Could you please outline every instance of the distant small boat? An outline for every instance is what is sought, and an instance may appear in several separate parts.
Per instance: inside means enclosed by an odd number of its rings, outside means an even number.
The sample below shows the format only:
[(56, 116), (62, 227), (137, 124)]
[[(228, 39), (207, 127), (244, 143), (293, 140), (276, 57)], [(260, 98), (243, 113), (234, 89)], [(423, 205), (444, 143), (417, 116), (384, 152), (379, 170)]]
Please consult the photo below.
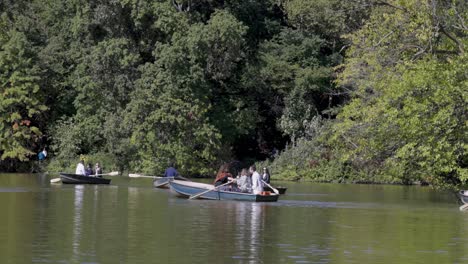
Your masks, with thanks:
[[(285, 193), (287, 189), (286, 187), (273, 187), (278, 190), (279, 194), (285, 194)], [(273, 191), (270, 187), (266, 186), (264, 186), (264, 190), (267, 191), (273, 192)]]
[(168, 189), (169, 187), (169, 182), (173, 180), (189, 181), (188, 179), (181, 176), (177, 176), (173, 177), (163, 177), (157, 178), (153, 181), (153, 185), (155, 188), (159, 188)]
[(463, 204), (468, 204), (468, 190), (463, 190), (459, 191), (458, 195)]
[(214, 186), (210, 184), (199, 183), (190, 181), (171, 180), (173, 181), (169, 181), (170, 189), (178, 195), (187, 198), (199, 194), (203, 192), (209, 191), (198, 197), (202, 199), (219, 200), (237, 200), (241, 201), (264, 202), (277, 202), (279, 195), (272, 193), (268, 195), (259, 195), (248, 193), (235, 192), (215, 190), (207, 191), (214, 188)]
[(65, 173), (60, 173), (60, 178), (63, 184), (109, 184), (111, 181), (111, 179), (107, 179), (99, 177), (81, 175)]

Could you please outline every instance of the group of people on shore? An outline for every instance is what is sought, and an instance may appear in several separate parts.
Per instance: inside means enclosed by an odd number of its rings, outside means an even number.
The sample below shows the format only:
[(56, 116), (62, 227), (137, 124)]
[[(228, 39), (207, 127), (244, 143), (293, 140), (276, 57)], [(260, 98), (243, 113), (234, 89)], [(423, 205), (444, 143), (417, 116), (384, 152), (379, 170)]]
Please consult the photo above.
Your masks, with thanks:
[(214, 185), (220, 190), (239, 192), (258, 194), (261, 194), (264, 190), (265, 185), (270, 183), (270, 174), (267, 168), (263, 168), (263, 173), (261, 176), (256, 170), (256, 166), (252, 165), (248, 170), (246, 168), (242, 169), (239, 175), (235, 179), (229, 171), (229, 167), (228, 164), (224, 164), (220, 169), (214, 181)]
[(76, 168), (75, 174), (79, 175), (90, 176), (98, 176), (102, 174), (102, 169), (99, 163), (96, 163), (94, 169), (94, 171), (91, 164), (89, 162), (86, 168), (85, 167), (83, 159), (82, 161), (81, 159)]

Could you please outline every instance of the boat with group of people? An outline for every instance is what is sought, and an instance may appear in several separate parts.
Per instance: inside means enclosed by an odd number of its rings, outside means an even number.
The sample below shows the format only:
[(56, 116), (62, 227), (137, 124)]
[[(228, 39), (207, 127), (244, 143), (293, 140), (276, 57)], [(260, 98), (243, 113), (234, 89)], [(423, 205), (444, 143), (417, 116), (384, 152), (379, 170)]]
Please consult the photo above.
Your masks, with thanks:
[(247, 193), (235, 191), (231, 191), (226, 189), (222, 190), (214, 188), (213, 185), (209, 184), (187, 181), (174, 180), (170, 182), (170, 189), (179, 196), (185, 198), (193, 198), (215, 200), (236, 200), (241, 201), (264, 202), (275, 202), (279, 199), (279, 194), (272, 193), (266, 192), (258, 194), (251, 193)]
[[(270, 179), (269, 174), (264, 177), (256, 171), (256, 167), (253, 165), (248, 169), (243, 169), (235, 179), (230, 172), (228, 164), (224, 164), (219, 170), (213, 183), (213, 185), (209, 184), (186, 181), (173, 180), (168, 183), (172, 192), (181, 197), (192, 199), (229, 200), (236, 200), (260, 202), (277, 202), (280, 192), (269, 184)], [(265, 187), (269, 187), (271, 191), (265, 190)]]
[(50, 181), (52, 183), (57, 183), (61, 182), (64, 184), (109, 184), (112, 180), (101, 177), (103, 176), (110, 175), (108, 176), (118, 175), (118, 172), (103, 173), (103, 171), (99, 163), (96, 164), (93, 170), (90, 164), (85, 168), (83, 159), (82, 161), (81, 159), (77, 166), (74, 174), (70, 173), (60, 172), (60, 178), (55, 178)]
[[(153, 178), (153, 186), (156, 188), (169, 189), (178, 196), (193, 199), (228, 200), (238, 200), (260, 202), (273, 202), (277, 201), (280, 194), (284, 194), (287, 188), (276, 188), (270, 185), (270, 175), (268, 170), (264, 167), (264, 172), (261, 176), (256, 170), (255, 164), (248, 169), (243, 169), (235, 178), (230, 172), (229, 164), (223, 164), (217, 174), (213, 184), (200, 183), (191, 181), (178, 173), (172, 163), (165, 171), (162, 177), (152, 176), (148, 176), (137, 174), (129, 174), (129, 177), (144, 177)], [(65, 184), (109, 184), (111, 179), (102, 178), (103, 175), (117, 175), (119, 172), (114, 172), (103, 174), (98, 162), (95, 171), (92, 171), (90, 163), (86, 169), (84, 166), (84, 161), (80, 161), (77, 166), (75, 174), (60, 172), (60, 179), (51, 179), (52, 184), (59, 181)]]

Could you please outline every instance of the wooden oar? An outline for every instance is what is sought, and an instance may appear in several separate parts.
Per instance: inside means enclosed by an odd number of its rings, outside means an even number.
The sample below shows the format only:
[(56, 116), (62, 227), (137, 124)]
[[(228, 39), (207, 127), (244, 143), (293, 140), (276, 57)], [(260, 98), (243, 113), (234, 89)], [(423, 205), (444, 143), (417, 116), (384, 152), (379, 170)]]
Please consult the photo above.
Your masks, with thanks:
[[(115, 176), (119, 174), (119, 172), (117, 171), (113, 171), (113, 172), (101, 174), (89, 175), (89, 177), (100, 176)], [(55, 178), (50, 180), (51, 183), (58, 183), (62, 180), (59, 178)]]
[(190, 200), (198, 197), (204, 194), (217, 189), (218, 188), (229, 184), (233, 182), (232, 181), (228, 181), (227, 183), (217, 186), (211, 189), (209, 189), (198, 194), (190, 196), (189, 199)]
[(137, 174), (129, 174), (128, 176), (131, 178), (154, 178), (152, 179), (158, 178), (162, 178), (164, 177), (156, 176), (152, 176)]
[(269, 187), (277, 194), (279, 194), (279, 191), (275, 188), (271, 186), (271, 185), (266, 182), (262, 180), (261, 181)]

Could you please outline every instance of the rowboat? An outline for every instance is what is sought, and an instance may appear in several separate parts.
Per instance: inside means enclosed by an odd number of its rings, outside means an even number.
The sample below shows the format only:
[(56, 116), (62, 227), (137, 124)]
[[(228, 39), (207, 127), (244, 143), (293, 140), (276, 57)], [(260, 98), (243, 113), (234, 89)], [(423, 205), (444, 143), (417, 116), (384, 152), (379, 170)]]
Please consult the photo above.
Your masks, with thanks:
[[(278, 190), (279, 194), (285, 194), (285, 193), (287, 189), (286, 187), (273, 187)], [(273, 192), (273, 191), (270, 187), (266, 186), (264, 186), (264, 190), (267, 191)]]
[(468, 204), (468, 190), (463, 190), (459, 191), (458, 195), (463, 204)]
[(111, 181), (111, 179), (107, 179), (99, 177), (81, 175), (65, 173), (60, 173), (60, 178), (63, 184), (109, 184)]
[(153, 184), (153, 185), (155, 188), (159, 188), (168, 189), (169, 187), (169, 182), (173, 180), (189, 181), (188, 179), (181, 176), (177, 176), (173, 177), (162, 177), (154, 179)]
[(171, 191), (175, 193), (179, 196), (187, 198), (188, 197), (199, 194), (203, 192), (207, 192), (197, 197), (202, 199), (219, 200), (237, 200), (241, 201), (264, 202), (277, 202), (279, 195), (272, 193), (268, 195), (259, 195), (255, 194), (225, 191), (213, 189), (214, 185), (187, 181), (173, 180), (169, 182)]

